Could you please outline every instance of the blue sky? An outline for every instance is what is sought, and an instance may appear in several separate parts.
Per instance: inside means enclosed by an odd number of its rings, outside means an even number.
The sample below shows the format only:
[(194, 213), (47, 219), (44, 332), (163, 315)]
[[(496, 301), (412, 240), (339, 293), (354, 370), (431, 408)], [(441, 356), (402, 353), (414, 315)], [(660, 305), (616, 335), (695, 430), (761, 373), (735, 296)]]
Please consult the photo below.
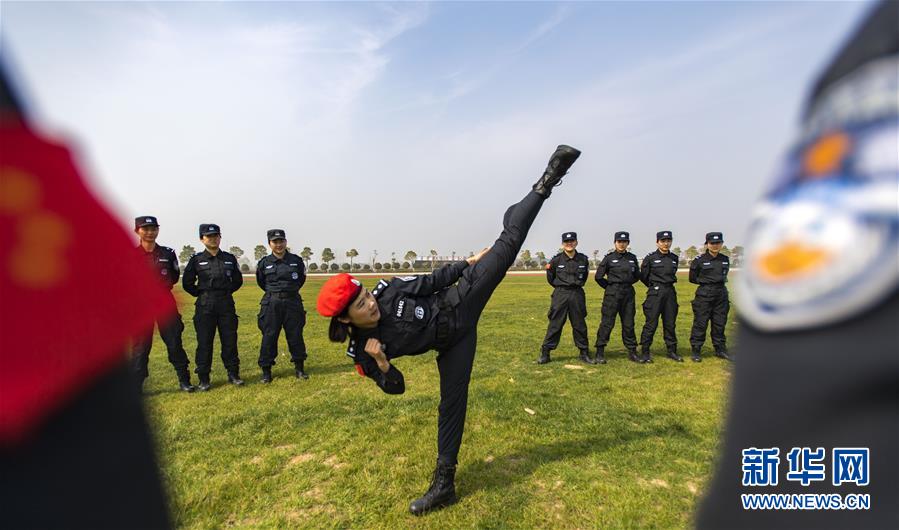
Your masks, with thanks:
[(806, 2), (398, 3), (2, 3), (3, 53), (28, 96), (34, 118), (50, 133), (73, 139), (95, 186), (126, 224), (134, 215), (155, 214), (161, 219), (163, 245), (198, 244), (195, 227), (203, 221), (222, 224), (225, 246), (238, 245), (249, 252), (273, 226), (286, 229), (292, 247), (332, 248), (339, 256), (354, 246), (365, 260), (377, 249), (380, 260), (393, 251), (464, 253), (489, 245), (497, 235), (504, 207), (520, 198), (539, 175), (556, 143), (568, 143), (585, 151), (571, 175), (546, 204), (524, 247), (554, 253), (562, 231), (579, 231), (582, 252), (609, 249), (614, 230), (631, 230), (633, 247), (640, 255), (653, 249), (656, 230), (673, 229), (678, 247), (700, 244), (705, 231), (722, 230), (731, 244), (741, 242), (751, 209), (794, 133), (801, 104), (812, 81), (869, 7), (869, 3)]

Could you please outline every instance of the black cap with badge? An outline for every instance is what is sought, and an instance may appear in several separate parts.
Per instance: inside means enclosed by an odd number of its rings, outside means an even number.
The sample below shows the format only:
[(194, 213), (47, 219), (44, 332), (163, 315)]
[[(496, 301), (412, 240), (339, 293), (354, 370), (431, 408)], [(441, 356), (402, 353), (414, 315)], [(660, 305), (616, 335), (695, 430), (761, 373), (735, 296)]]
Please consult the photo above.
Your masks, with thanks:
[(271, 241), (281, 239), (286, 239), (286, 232), (282, 229), (272, 229), (267, 231), (267, 235), (268, 241)]
[(199, 229), (199, 233), (200, 237), (211, 235), (220, 235), (221, 233), (219, 225), (215, 224), (200, 224)]
[(705, 237), (706, 243), (723, 243), (723, 234), (720, 232), (708, 232)]
[(571, 241), (577, 240), (577, 233), (575, 232), (566, 232), (561, 235), (562, 242)]
[(142, 227), (149, 226), (159, 226), (156, 216), (140, 216), (135, 218), (135, 230)]
[(629, 232), (625, 231), (620, 231), (615, 233), (615, 241), (630, 241)]
[(656, 234), (657, 241), (668, 239), (670, 239), (669, 240), (673, 238), (672, 233), (671, 231), (661, 231)]

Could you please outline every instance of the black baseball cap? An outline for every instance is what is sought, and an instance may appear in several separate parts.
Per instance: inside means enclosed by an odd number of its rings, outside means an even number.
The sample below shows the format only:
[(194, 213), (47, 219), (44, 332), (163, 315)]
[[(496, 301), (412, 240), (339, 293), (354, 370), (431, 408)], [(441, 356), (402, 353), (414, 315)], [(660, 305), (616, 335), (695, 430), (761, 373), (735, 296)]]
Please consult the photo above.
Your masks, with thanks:
[(706, 243), (723, 243), (723, 234), (720, 232), (708, 232), (705, 237)]
[(625, 231), (620, 231), (615, 233), (615, 241), (630, 241), (629, 232)]
[(286, 239), (286, 232), (282, 229), (272, 229), (267, 231), (267, 235), (268, 241), (271, 241), (281, 239)]
[(219, 225), (215, 224), (200, 224), (199, 229), (199, 233), (200, 237), (208, 235), (216, 235), (216, 234), (220, 235), (221, 231)]
[(566, 232), (561, 235), (562, 242), (570, 241), (573, 240), (577, 240), (577, 233), (575, 232)]
[(148, 216), (140, 216), (135, 218), (135, 229), (146, 226), (159, 226), (159, 224), (156, 217), (147, 215)]
[(656, 233), (656, 235), (657, 241), (667, 239), (672, 239), (673, 235), (671, 231), (665, 230), (666, 231), (661, 231)]

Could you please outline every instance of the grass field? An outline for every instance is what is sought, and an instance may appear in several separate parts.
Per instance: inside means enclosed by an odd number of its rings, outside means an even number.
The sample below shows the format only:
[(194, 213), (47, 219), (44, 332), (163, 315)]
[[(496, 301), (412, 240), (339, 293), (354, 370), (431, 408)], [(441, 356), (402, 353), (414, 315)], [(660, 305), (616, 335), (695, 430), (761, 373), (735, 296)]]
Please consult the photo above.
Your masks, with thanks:
[[(407, 393), (391, 397), (355, 373), (342, 347), (326, 341), (327, 320), (314, 313), (314, 299), (324, 278), (311, 277), (302, 291), (309, 314), (305, 335), (309, 353), (309, 381), (294, 380), (283, 336), (273, 384), (262, 385), (256, 363), (260, 339), (256, 318), (261, 292), (250, 278), (235, 296), (240, 319), (239, 344), (245, 387), (227, 386), (216, 344), (211, 392), (187, 394), (176, 391), (176, 378), (158, 336), (154, 342), (146, 398), (176, 525), (187, 528), (247, 527), (390, 528), (680, 528), (690, 526), (694, 508), (710, 478), (720, 434), (730, 372), (729, 364), (711, 356), (711, 343), (706, 344), (703, 363), (675, 363), (664, 358), (660, 327), (656, 335), (654, 365), (636, 365), (626, 360), (617, 324), (607, 351), (609, 364), (597, 367), (578, 364), (568, 325), (549, 365), (534, 365), (546, 327), (550, 288), (541, 276), (507, 276), (482, 316), (465, 433), (457, 476), (458, 504), (418, 519), (408, 514), (408, 502), (426, 490), (436, 457), (436, 412), (439, 396), (434, 354), (397, 359), (396, 365), (406, 374)], [(680, 306), (678, 333), (681, 354), (688, 357), (693, 287), (683, 277), (678, 284)], [(184, 344), (194, 367), (193, 301), (179, 290), (185, 324)], [(601, 291), (592, 280), (587, 288), (591, 348), (598, 325)], [(732, 313), (727, 332), (732, 341), (736, 324)], [(637, 306), (637, 335), (644, 320)], [(638, 283), (638, 304), (646, 291)]]

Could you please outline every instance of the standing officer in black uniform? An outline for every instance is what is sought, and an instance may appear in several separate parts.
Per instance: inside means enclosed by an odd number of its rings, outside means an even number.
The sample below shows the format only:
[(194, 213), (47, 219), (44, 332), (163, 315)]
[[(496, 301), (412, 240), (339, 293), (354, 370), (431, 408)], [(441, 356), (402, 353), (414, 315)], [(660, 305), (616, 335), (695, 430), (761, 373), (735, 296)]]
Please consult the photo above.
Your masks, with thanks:
[[(179, 281), (180, 271), (177, 257), (173, 249), (156, 244), (159, 228), (156, 216), (142, 216), (135, 218), (135, 231), (140, 239), (140, 244), (137, 248), (144, 256), (148, 263), (158, 274), (160, 279), (170, 288)], [(182, 391), (193, 392), (196, 388), (190, 383), (189, 362), (182, 344), (183, 321), (176, 307), (175, 314), (165, 321), (156, 322), (161, 337), (168, 351), (168, 359), (176, 371), (179, 382), (179, 387)], [(152, 323), (146, 334), (136, 339), (132, 347), (132, 358), (134, 362), (134, 368), (141, 381), (141, 387), (149, 374), (148, 370), (149, 354), (152, 346), (153, 330)]]
[(561, 144), (553, 154), (544, 173), (524, 198), (507, 209), (503, 218), (503, 230), (491, 248), (465, 260), (442, 267), (430, 275), (398, 277), (388, 282), (382, 279), (371, 293), (363, 288), (360, 282), (348, 274), (338, 274), (327, 281), (318, 296), (317, 309), (322, 316), (330, 317), (329, 338), (336, 343), (351, 339), (347, 354), (352, 357), (359, 373), (370, 378), (386, 393), (401, 394), (405, 389), (403, 374), (390, 361), (401, 356), (422, 354), (432, 349), (437, 350), (440, 392), (437, 440), (438, 457), (431, 484), (425, 495), (411, 503), (410, 510), (416, 516), (456, 502), (454, 478), (467, 409), (468, 391), (476, 350), (478, 321), (492, 294), (514, 262), (533, 222), (545, 201), (581, 153), (575, 149)]
[(589, 274), (589, 261), (587, 255), (575, 251), (578, 244), (576, 232), (567, 232), (562, 235), (563, 251), (552, 258), (546, 267), (547, 282), (554, 287), (548, 316), (549, 324), (537, 364), (545, 364), (550, 362), (550, 352), (557, 347), (566, 318), (570, 319), (575, 345), (580, 351), (580, 361), (594, 365), (594, 361), (590, 358), (585, 318), (587, 314), (585, 296), (583, 288)]
[(670, 252), (672, 241), (672, 231), (657, 231), (657, 251), (647, 255), (641, 264), (640, 279), (648, 288), (646, 299), (643, 304), (645, 320), (641, 335), (642, 358), (643, 362), (653, 362), (650, 351), (660, 315), (662, 319), (664, 339), (667, 349), (667, 356), (674, 361), (683, 362), (683, 358), (677, 354), (677, 341), (675, 326), (678, 310), (677, 294), (674, 287), (677, 280), (678, 261), (679, 257)]
[(725, 285), (729, 268), (729, 257), (720, 253), (724, 235), (720, 232), (711, 232), (706, 234), (706, 252), (696, 257), (690, 265), (689, 279), (691, 283), (699, 284), (692, 305), (694, 316), (690, 341), (692, 350), (691, 359), (695, 362), (701, 362), (700, 351), (705, 340), (706, 330), (711, 319), (711, 337), (715, 350), (715, 355), (723, 359), (730, 360), (726, 349), (725, 327), (730, 306), (728, 292)]
[(301, 257), (287, 251), (286, 232), (282, 229), (271, 229), (266, 233), (272, 253), (259, 261), (256, 270), (256, 280), (259, 287), (265, 291), (260, 303), (260, 311), (258, 317), (258, 325), (263, 334), (258, 363), (262, 371), (261, 383), (270, 383), (272, 379), (271, 367), (276, 363), (278, 339), (283, 326), (297, 378), (309, 379), (304, 369), (304, 362), (307, 356), (303, 333), (306, 320), (306, 314), (299, 291), (306, 281), (305, 265)]
[(208, 391), (211, 386), (210, 381), (213, 341), (217, 328), (222, 349), (221, 357), (228, 374), (228, 381), (236, 386), (244, 385), (239, 375), (239, 359), (237, 347), (237, 333), (238, 319), (232, 294), (242, 286), (243, 279), (235, 256), (220, 249), (221, 235), (219, 226), (215, 224), (201, 224), (199, 228), (200, 238), (206, 249), (191, 258), (185, 269), (182, 283), (184, 290), (197, 298), (194, 322), (197, 336), (196, 371), (199, 377), (199, 390)]
[(598, 265), (594, 279), (605, 291), (601, 311), (602, 317), (596, 340), (596, 363), (605, 364), (604, 350), (609, 340), (616, 316), (620, 316), (622, 329), (622, 340), (628, 351), (628, 358), (634, 362), (642, 362), (636, 351), (637, 345), (634, 328), (635, 304), (635, 293), (632, 285), (640, 279), (637, 257), (626, 250), (630, 241), (628, 231), (615, 232), (615, 250), (607, 254)]

